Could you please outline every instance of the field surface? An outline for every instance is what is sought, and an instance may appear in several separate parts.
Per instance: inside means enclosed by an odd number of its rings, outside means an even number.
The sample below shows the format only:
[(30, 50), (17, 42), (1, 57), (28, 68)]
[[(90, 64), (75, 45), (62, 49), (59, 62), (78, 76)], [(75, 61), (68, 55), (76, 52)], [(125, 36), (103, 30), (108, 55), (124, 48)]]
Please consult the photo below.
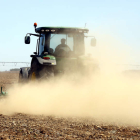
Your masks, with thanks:
[[(86, 139), (91, 139), (110, 140), (108, 139), (119, 140), (140, 139), (140, 127), (129, 126), (108, 124), (103, 123), (99, 122), (96, 120), (81, 118), (64, 118), (56, 116), (33, 115), (31, 115), (18, 113), (10, 116), (4, 115), (0, 113), (0, 139), (7, 140), (21, 139), (34, 140), (34, 139), (41, 140), (39, 139), (45, 140), (50, 139), (54, 140), (61, 139), (68, 139), (66, 140), (75, 139), (83, 140)], [(3, 86), (5, 90), (9, 88), (13, 84), (18, 82), (18, 73), (16, 72), (1, 72), (0, 75), (0, 86)]]

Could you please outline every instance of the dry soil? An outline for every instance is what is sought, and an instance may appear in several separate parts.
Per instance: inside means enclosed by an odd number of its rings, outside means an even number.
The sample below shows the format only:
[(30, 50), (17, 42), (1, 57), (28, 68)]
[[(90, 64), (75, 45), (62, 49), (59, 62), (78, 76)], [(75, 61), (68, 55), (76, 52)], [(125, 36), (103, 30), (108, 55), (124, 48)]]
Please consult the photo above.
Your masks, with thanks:
[[(117, 124), (106, 124), (98, 121), (91, 118), (72, 118), (64, 117), (66, 118), (56, 116), (34, 115), (24, 114), (18, 113), (10, 116), (1, 114), (0, 115), (0, 139), (6, 140), (21, 139), (32, 139), (32, 140), (36, 139), (40, 140), (41, 139), (68, 139), (66, 140), (73, 139), (80, 139), (78, 140), (91, 139), (109, 140), (114, 139), (118, 140), (127, 139), (140, 139), (140, 127), (128, 126), (121, 125), (121, 126)], [(5, 91), (6, 90), (13, 84), (18, 82), (18, 73), (16, 72), (1, 72), (0, 75), (0, 86), (3, 86)]]

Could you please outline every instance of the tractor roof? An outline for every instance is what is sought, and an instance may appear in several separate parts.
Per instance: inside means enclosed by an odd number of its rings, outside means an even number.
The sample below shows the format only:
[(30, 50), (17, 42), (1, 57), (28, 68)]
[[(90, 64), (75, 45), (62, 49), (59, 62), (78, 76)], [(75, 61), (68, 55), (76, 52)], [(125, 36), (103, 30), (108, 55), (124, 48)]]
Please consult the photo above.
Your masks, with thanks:
[(39, 27), (35, 29), (36, 33), (43, 33), (41, 34), (50, 33), (87, 33), (89, 30), (87, 28), (83, 28), (71, 27)]

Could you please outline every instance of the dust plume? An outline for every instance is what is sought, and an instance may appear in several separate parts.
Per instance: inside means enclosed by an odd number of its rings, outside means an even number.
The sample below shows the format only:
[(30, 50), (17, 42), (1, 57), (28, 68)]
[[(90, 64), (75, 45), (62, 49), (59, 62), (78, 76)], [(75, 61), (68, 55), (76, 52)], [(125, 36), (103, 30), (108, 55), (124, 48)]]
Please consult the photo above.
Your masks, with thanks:
[[(87, 77), (78, 76), (76, 75), (64, 77), (47, 82), (36, 82), (23, 85), (16, 85), (9, 90), (9, 96), (5, 99), (0, 102), (0, 113), (4, 114), (23, 113), (45, 115), (51, 115), (67, 117), (71, 116), (80, 117), (89, 117), (105, 122), (111, 122), (131, 124), (136, 125), (140, 125), (140, 108), (139, 110), (140, 104), (140, 77), (126, 76), (118, 71), (118, 66), (114, 65), (116, 59), (119, 62), (125, 61), (124, 58), (124, 53), (122, 57), (120, 53), (117, 57), (117, 51), (113, 51), (107, 47), (107, 51), (104, 47), (102, 51), (98, 51), (100, 52), (96, 57), (99, 61), (100, 66), (101, 70), (98, 74), (93, 74)], [(100, 44), (99, 47), (101, 49), (102, 44)], [(128, 53), (125, 56), (128, 57)]]

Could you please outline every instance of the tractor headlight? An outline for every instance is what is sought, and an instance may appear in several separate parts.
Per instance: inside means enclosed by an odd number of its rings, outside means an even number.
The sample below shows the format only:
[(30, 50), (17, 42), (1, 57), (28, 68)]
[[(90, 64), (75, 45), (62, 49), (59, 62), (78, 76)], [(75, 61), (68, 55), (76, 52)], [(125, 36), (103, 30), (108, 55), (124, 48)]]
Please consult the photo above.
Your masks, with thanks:
[(55, 30), (51, 30), (51, 32), (55, 32)]
[(44, 30), (47, 32), (51, 31), (47, 29), (48, 30)]

